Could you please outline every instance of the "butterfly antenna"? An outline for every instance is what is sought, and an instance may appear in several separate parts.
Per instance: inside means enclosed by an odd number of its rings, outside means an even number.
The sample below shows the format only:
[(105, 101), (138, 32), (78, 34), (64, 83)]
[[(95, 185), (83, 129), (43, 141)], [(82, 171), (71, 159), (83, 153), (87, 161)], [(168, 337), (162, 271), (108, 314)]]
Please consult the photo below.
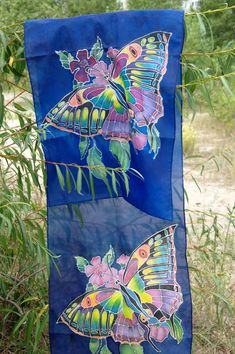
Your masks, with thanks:
[(150, 329), (148, 329), (147, 339), (148, 341), (157, 352), (161, 352), (161, 350), (157, 347), (153, 341), (150, 336)]

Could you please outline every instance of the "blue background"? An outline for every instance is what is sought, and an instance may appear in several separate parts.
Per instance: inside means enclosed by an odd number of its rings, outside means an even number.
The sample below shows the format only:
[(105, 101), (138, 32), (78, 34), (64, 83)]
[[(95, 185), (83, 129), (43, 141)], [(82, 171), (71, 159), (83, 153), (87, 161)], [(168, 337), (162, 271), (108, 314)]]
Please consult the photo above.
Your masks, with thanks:
[[(26, 21), (25, 26), (25, 49), (33, 92), (37, 122), (40, 127), (47, 112), (67, 93), (72, 90), (72, 75), (66, 70), (62, 68), (55, 50), (66, 50), (74, 54), (77, 50), (85, 48), (90, 49), (96, 40), (97, 36), (101, 37), (106, 52), (110, 46), (118, 49), (139, 37), (154, 31), (166, 31), (172, 33), (169, 48), (169, 60), (166, 73), (160, 85), (165, 114), (157, 124), (161, 139), (161, 150), (154, 161), (147, 148), (136, 155), (132, 148), (132, 166), (144, 176), (144, 182), (134, 177), (130, 177), (130, 194), (126, 198), (124, 188), (119, 188), (119, 198), (110, 199), (104, 183), (96, 180), (95, 186), (97, 201), (91, 201), (91, 195), (87, 193), (82, 196), (73, 191), (69, 193), (60, 189), (54, 166), (47, 164), (48, 182), (47, 191), (48, 213), (48, 244), (51, 251), (58, 256), (58, 264), (60, 275), (52, 263), (50, 278), (50, 337), (52, 354), (88, 354), (88, 339), (74, 334), (64, 325), (56, 324), (56, 320), (70, 301), (85, 291), (86, 277), (77, 270), (74, 256), (83, 256), (89, 260), (97, 255), (104, 256), (111, 244), (115, 250), (117, 258), (123, 253), (128, 255), (151, 234), (172, 223), (178, 223), (175, 240), (177, 255), (177, 280), (182, 287), (184, 302), (176, 314), (181, 318), (184, 331), (183, 341), (178, 345), (170, 337), (158, 345), (164, 354), (189, 354), (191, 350), (191, 302), (186, 255), (186, 244), (183, 196), (181, 116), (175, 109), (175, 85), (181, 83), (180, 58), (184, 36), (183, 12), (172, 10), (162, 10), (160, 11), (135, 11), (84, 16), (68, 19)], [(46, 160), (60, 162), (81, 164), (78, 147), (79, 136), (51, 128), (43, 145)], [(117, 166), (108, 149), (108, 143), (100, 136), (96, 138), (98, 146), (102, 151), (106, 166)], [(84, 219), (83, 227), (73, 211), (73, 204), (79, 207)], [(113, 353), (118, 353), (118, 343), (114, 343), (112, 339), (108, 339), (109, 346)], [(146, 353), (151, 354), (156, 352), (146, 341), (143, 345)]]

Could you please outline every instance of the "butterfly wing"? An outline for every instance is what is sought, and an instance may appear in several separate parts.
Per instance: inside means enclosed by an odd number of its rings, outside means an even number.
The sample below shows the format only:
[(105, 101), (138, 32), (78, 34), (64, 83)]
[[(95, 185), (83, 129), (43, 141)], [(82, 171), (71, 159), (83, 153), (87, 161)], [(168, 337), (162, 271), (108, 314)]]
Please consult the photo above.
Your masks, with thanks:
[(177, 268), (176, 263), (176, 255), (174, 243), (174, 234), (176, 225), (174, 225), (161, 230), (150, 237), (137, 248), (132, 254), (128, 262), (124, 275), (124, 282), (128, 288), (134, 291), (140, 296), (141, 302), (151, 310), (159, 320), (163, 320), (172, 316), (172, 315), (179, 307), (182, 302), (182, 296), (181, 289), (176, 280), (176, 272)]
[(108, 86), (103, 85), (94, 85), (92, 84), (79, 89), (77, 89), (64, 96), (58, 104), (50, 110), (45, 119), (46, 122), (55, 127), (61, 130), (75, 133), (82, 136), (93, 136), (99, 134), (101, 134), (108, 138), (117, 137), (128, 140), (130, 135), (130, 129), (128, 115), (128, 110), (121, 105), (114, 89)]
[(134, 113), (136, 122), (138, 126), (147, 125), (150, 123), (155, 123), (158, 119), (164, 115), (162, 97), (160, 93), (160, 83), (166, 70), (168, 59), (168, 49), (171, 33), (163, 32), (154, 32), (137, 39), (122, 48), (115, 58), (112, 76), (113, 81), (118, 85), (125, 88), (126, 100), (130, 108)]
[(61, 322), (65, 324), (74, 332), (84, 336), (96, 338), (105, 338), (111, 335), (113, 325), (119, 313), (122, 309), (123, 303), (123, 297), (120, 291), (106, 288), (106, 289), (89, 292), (82, 295), (72, 301), (59, 317), (58, 322)]

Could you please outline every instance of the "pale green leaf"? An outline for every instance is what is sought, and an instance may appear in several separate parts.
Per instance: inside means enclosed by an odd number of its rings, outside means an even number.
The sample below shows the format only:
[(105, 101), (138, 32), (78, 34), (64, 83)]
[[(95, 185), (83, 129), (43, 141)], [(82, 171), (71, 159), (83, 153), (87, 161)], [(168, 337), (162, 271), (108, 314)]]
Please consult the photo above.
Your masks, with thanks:
[(85, 268), (89, 263), (87, 259), (83, 257), (79, 256), (75, 256), (74, 259), (75, 257), (77, 267), (79, 271), (84, 273), (85, 272)]
[(112, 265), (115, 259), (115, 253), (113, 248), (110, 244), (110, 247), (108, 251), (103, 258), (102, 262), (108, 264), (109, 266), (113, 266)]
[(130, 155), (130, 144), (127, 142), (122, 142), (115, 140), (111, 140), (110, 142), (109, 149), (113, 155), (118, 161), (120, 165), (125, 171), (129, 169), (130, 165), (131, 156)]

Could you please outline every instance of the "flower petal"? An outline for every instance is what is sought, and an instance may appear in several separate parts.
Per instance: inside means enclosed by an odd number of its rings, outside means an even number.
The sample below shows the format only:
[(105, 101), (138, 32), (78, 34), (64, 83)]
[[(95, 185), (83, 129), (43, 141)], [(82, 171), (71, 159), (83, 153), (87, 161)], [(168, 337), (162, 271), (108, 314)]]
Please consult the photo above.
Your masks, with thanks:
[(91, 261), (91, 264), (94, 266), (99, 266), (101, 263), (101, 257), (99, 256), (95, 256), (97, 257), (93, 257)]
[(139, 133), (138, 132), (134, 134), (132, 138), (132, 142), (134, 146), (137, 150), (143, 150), (144, 146), (145, 147), (147, 143), (147, 136), (145, 134)]
[(87, 60), (88, 58), (88, 53), (87, 49), (82, 49), (84, 50), (78, 50), (76, 54), (76, 57), (81, 61), (85, 59)]
[(87, 277), (90, 277), (95, 271), (95, 267), (91, 265), (87, 265), (85, 268), (85, 273)]
[(90, 67), (92, 67), (97, 63), (96, 59), (92, 56), (88, 58), (88, 63)]
[(79, 68), (79, 61), (75, 60), (74, 60), (70, 62), (69, 65), (71, 73), (75, 73), (73, 72)]
[(81, 68), (75, 72), (74, 78), (76, 81), (83, 82), (87, 82), (89, 81), (89, 77), (85, 70), (83, 69), (85, 68)]

